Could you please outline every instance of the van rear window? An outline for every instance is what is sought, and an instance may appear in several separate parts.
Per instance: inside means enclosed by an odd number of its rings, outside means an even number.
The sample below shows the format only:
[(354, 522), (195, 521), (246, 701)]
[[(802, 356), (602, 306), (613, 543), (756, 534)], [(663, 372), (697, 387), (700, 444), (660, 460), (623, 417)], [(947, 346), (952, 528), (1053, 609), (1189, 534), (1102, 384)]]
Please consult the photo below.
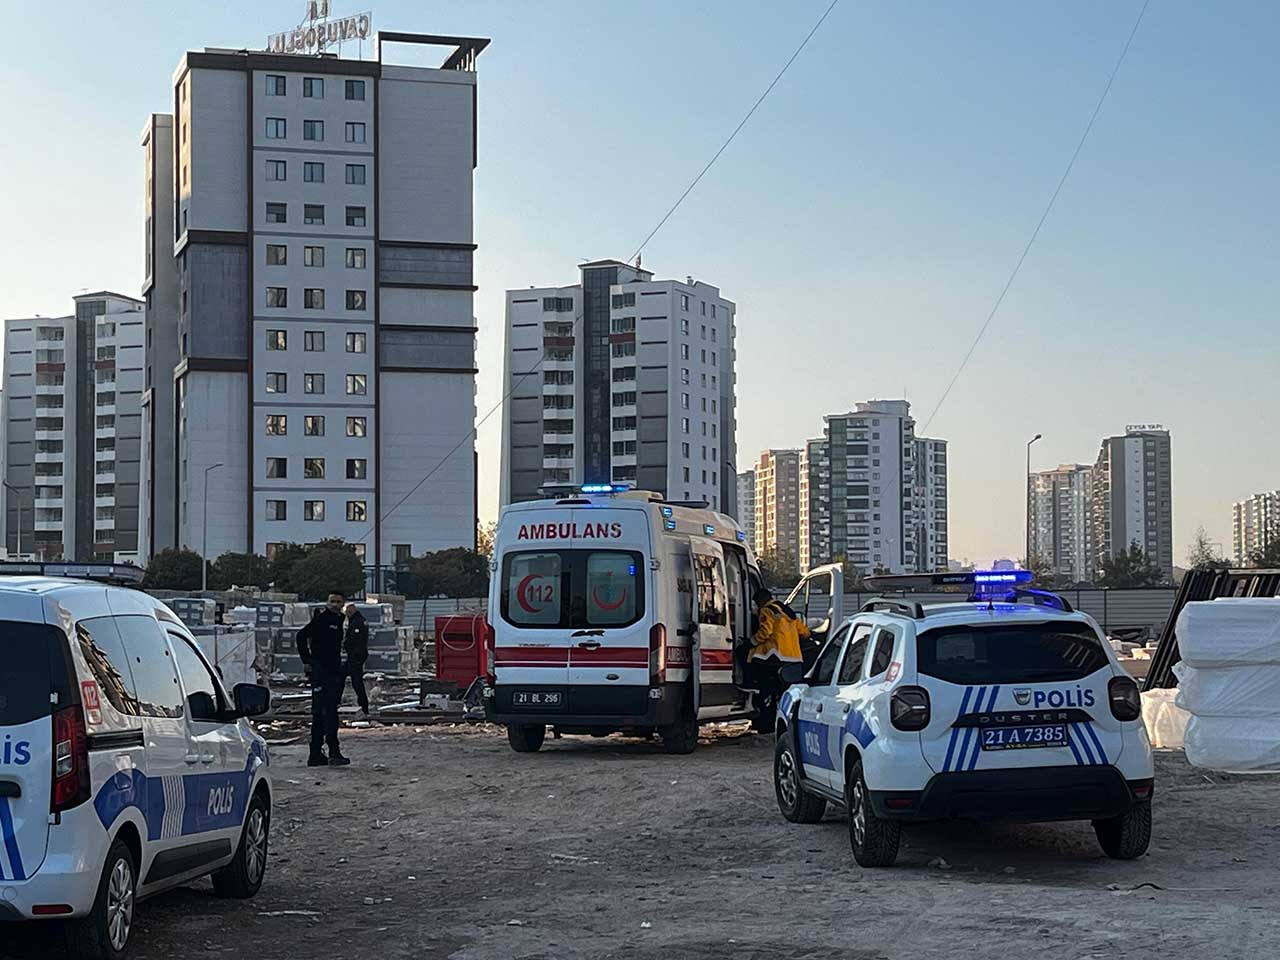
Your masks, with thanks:
[(1079, 680), (1106, 666), (1108, 661), (1094, 630), (1087, 623), (1023, 623), (1019, 624), (945, 627), (923, 631), (917, 638), (917, 669), (919, 673), (956, 684), (1027, 683)]
[(621, 627), (636, 623), (644, 613), (644, 593), (643, 558), (639, 552), (591, 550), (540, 550), (507, 553), (503, 559), (501, 605), (501, 616), (507, 623), (524, 628), (549, 628), (568, 629)]
[(0, 621), (0, 727), (23, 724), (48, 716), (54, 708), (51, 695), (58, 694), (58, 705), (72, 703), (70, 670), (65, 636), (59, 628), (51, 625), (17, 621)]

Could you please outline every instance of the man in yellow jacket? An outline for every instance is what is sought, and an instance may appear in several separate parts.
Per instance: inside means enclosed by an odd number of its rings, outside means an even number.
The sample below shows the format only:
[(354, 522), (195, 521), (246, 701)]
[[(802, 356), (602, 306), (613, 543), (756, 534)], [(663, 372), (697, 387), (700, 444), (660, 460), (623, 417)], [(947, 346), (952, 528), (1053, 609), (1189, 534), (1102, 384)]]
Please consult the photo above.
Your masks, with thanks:
[(758, 609), (759, 626), (748, 652), (748, 677), (759, 682), (775, 677), (783, 665), (789, 663), (804, 663), (800, 642), (809, 636), (807, 625), (786, 606), (775, 600), (768, 589), (762, 588), (752, 597)]

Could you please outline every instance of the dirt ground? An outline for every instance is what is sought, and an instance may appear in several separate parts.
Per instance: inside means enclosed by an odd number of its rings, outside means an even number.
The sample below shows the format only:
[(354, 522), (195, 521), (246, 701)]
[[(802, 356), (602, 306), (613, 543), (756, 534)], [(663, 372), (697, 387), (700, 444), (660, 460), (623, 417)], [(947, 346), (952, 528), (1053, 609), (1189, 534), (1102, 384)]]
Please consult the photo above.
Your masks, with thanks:
[[(1276, 955), (1280, 932), (1280, 779), (1207, 775), (1188, 766), (1180, 753), (1158, 754), (1152, 852), (1135, 863), (1104, 859), (1087, 824), (928, 826), (908, 830), (896, 869), (863, 871), (851, 859), (845, 822), (837, 814), (814, 826), (789, 825), (776, 810), (771, 781), (772, 739), (726, 724), (705, 729), (697, 752), (687, 757), (666, 757), (657, 744), (619, 739), (564, 738), (531, 755), (512, 754), (501, 731), (490, 727), (375, 728), (344, 733), (351, 768), (308, 770), (304, 744), (272, 747), (276, 799), (267, 882), (253, 902), (218, 901), (206, 880), (140, 905), (133, 953), (140, 960), (176, 957), (308, 957), (568, 960), (609, 957), (630, 960), (816, 958), (1027, 957), (1259, 958)], [(0, 930), (0, 956), (57, 956), (43, 935)]]

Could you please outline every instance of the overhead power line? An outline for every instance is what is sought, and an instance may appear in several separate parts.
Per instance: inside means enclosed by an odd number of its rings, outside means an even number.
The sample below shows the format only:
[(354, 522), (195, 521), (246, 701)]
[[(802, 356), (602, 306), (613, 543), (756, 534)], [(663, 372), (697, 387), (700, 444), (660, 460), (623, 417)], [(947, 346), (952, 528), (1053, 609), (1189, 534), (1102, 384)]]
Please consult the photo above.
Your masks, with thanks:
[[(680, 206), (728, 147), (779, 82), (839, 2), (833, 0), (763, 92), (756, 100), (732, 132), (672, 206), (645, 238), (630, 259), (632, 262)], [(384, 519), (405, 503), (412, 496), (461, 449), (475, 438), (480, 427), (492, 417), (503, 406), (530, 375), (538, 371), (534, 368), (521, 374), (499, 400), (478, 419), (472, 429), (466, 434), (406, 493), (380, 516)], [(377, 526), (372, 523), (357, 542), (364, 543)], [(574, 333), (577, 333), (582, 318), (579, 314), (574, 321)], [(380, 564), (380, 558), (375, 558), (375, 564)]]
[(1041, 231), (1090, 134), (1145, 15), (1150, 0), (1145, 0), (1081, 136), (1036, 225), (985, 320), (946, 388), (920, 431), (921, 436), (927, 434), (929, 427), (948, 397), (995, 317)]

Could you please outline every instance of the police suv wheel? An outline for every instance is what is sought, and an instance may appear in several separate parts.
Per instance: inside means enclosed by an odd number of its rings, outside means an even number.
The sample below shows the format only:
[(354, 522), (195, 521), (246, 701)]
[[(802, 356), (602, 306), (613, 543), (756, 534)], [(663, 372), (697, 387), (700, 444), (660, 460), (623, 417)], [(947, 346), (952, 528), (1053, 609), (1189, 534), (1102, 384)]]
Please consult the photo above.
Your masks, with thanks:
[(1151, 800), (1134, 802), (1130, 810), (1118, 817), (1095, 821), (1093, 825), (1100, 845), (1108, 857), (1126, 860), (1136, 859), (1146, 853), (1149, 845), (1151, 830)]
[(515, 752), (534, 752), (539, 751), (544, 742), (546, 733), (546, 725), (524, 725), (510, 724), (507, 729), (509, 744)]
[(133, 854), (123, 840), (117, 839), (112, 844), (107, 855), (94, 904), (89, 915), (80, 920), (71, 922), (67, 928), (68, 955), (79, 960), (121, 960), (127, 955), (133, 926), (137, 879)]
[(863, 775), (861, 760), (854, 760), (847, 771), (845, 791), (851, 847), (856, 861), (861, 867), (879, 867), (892, 866), (896, 861), (900, 840), (900, 823), (877, 817), (871, 806), (869, 794)]
[(790, 731), (786, 731), (779, 737), (775, 747), (774, 772), (775, 794), (780, 811), (787, 820), (794, 823), (816, 823), (823, 817), (826, 807), (826, 800), (807, 792), (801, 786), (799, 765)]
[(268, 803), (261, 792), (253, 797), (246, 814), (240, 842), (233, 860), (225, 867), (215, 872), (212, 876), (214, 891), (220, 897), (234, 899), (248, 899), (257, 894), (264, 880), (269, 841), (270, 812)]

